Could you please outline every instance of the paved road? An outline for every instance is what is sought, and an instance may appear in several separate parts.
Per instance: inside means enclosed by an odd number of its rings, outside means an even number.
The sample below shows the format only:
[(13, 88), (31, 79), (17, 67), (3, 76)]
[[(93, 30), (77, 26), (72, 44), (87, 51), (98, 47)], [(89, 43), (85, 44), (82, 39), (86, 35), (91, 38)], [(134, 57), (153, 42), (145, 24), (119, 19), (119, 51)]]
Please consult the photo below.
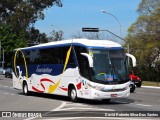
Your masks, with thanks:
[[(12, 84), (12, 79), (6, 78), (5, 79), (3, 75), (0, 75), (0, 111), (17, 111), (21, 112), (22, 111), (45, 111), (46, 116), (47, 115), (53, 115), (51, 111), (60, 111), (59, 113), (55, 113), (58, 117), (54, 118), (50, 117), (42, 119), (50, 119), (63, 120), (68, 118), (65, 118), (67, 117), (58, 118), (63, 115), (68, 116), (72, 115), (73, 116), (68, 119), (86, 119), (86, 120), (90, 118), (95, 119), (106, 119), (107, 117), (103, 114), (107, 111), (111, 112), (114, 111), (140, 111), (140, 113), (144, 111), (160, 111), (160, 89), (146, 88), (137, 88), (135, 92), (131, 94), (129, 98), (121, 99), (114, 99), (109, 103), (103, 103), (102, 101), (98, 101), (84, 100), (80, 99), (78, 103), (74, 103), (70, 102), (68, 98), (66, 97), (52, 95), (36, 94), (32, 93), (30, 96), (26, 96), (22, 95), (21, 91), (20, 91), (13, 89)], [(83, 117), (84, 113), (85, 112), (79, 113), (79, 111), (87, 111), (85, 115), (87, 114), (90, 115), (90, 111), (92, 116), (96, 116), (97, 114), (97, 118), (93, 118), (90, 116), (87, 118)], [(104, 118), (99, 118), (99, 112), (93, 112), (96, 111), (100, 111), (104, 116)], [(26, 118), (26, 120), (36, 119), (40, 119), (42, 118), (36, 117), (29, 117), (31, 118)], [(112, 119), (124, 119), (122, 118), (116, 117), (112, 117)], [(147, 119), (144, 117), (140, 117), (139, 120), (143, 119)], [(136, 119), (130, 117), (126, 119)], [(21, 119), (23, 118), (15, 118), (15, 120)], [(147, 117), (148, 119), (152, 119), (154, 118)], [(77, 118), (76, 114), (80, 116)], [(153, 119), (160, 119), (156, 117)], [(107, 119), (111, 119), (111, 117), (110, 117)]]

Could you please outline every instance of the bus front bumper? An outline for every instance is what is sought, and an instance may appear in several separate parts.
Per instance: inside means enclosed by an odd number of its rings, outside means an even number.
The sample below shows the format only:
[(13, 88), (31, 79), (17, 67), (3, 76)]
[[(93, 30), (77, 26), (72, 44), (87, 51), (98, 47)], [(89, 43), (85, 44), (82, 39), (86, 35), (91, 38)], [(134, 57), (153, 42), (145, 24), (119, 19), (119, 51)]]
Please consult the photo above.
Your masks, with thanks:
[(105, 99), (120, 98), (125, 98), (129, 96), (130, 94), (130, 88), (127, 89), (123, 91), (115, 92), (104, 92), (94, 89), (92, 89), (91, 95), (91, 99)]

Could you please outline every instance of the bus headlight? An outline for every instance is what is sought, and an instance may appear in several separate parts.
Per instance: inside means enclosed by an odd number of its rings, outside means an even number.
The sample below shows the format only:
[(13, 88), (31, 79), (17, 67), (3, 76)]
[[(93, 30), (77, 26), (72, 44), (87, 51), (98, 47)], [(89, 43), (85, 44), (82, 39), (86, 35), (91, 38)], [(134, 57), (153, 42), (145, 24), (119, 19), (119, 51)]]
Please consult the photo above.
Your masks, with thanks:
[(104, 89), (102, 87), (98, 86), (96, 86), (96, 90), (98, 90), (102, 91)]

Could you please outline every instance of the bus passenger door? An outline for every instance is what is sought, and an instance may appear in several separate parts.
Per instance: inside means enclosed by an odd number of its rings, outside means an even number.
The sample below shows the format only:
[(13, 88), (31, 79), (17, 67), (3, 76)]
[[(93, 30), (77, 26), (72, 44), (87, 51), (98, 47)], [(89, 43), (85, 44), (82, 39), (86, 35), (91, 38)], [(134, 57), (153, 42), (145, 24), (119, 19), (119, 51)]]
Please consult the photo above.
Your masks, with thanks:
[(82, 80), (82, 94), (83, 98), (90, 98), (90, 89), (88, 84), (88, 80), (87, 79), (82, 77), (81, 80), (82, 78), (81, 82)]
[(79, 65), (79, 70), (81, 78), (82, 88), (82, 96), (85, 98), (90, 98), (90, 92), (91, 94), (90, 90), (89, 85), (88, 85), (90, 81), (89, 72), (89, 66), (88, 61), (86, 57), (82, 57), (84, 58), (81, 58), (82, 63), (80, 64)]
[(74, 46), (75, 51), (76, 55), (76, 57), (78, 64), (78, 68), (76, 69), (78, 73), (78, 78), (80, 79), (81, 83), (80, 96), (83, 98), (90, 98), (90, 89), (88, 85), (89, 81), (90, 81), (89, 78), (89, 65), (88, 58), (82, 54), (80, 53), (88, 53), (86, 48), (81, 46)]

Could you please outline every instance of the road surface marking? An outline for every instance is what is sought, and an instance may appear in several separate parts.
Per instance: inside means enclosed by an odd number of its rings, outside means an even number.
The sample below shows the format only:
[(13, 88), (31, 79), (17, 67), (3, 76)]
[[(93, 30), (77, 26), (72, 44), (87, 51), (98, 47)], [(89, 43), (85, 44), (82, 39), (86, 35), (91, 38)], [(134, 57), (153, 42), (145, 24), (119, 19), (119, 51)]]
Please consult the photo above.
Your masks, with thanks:
[(91, 110), (95, 111), (95, 108), (96, 110), (105, 111), (116, 111), (112, 109), (106, 109), (96, 108), (91, 107), (93, 108), (84, 108), (74, 107), (70, 107), (72, 108), (67, 108), (61, 109), (62, 111), (71, 110), (76, 109), (74, 110), (80, 109), (87, 110)]
[(160, 89), (160, 87), (150, 86), (140, 86), (143, 88), (149, 88)]
[(66, 105), (66, 102), (62, 102), (62, 104), (58, 107), (50, 111), (58, 111)]
[(153, 105), (149, 105), (141, 104), (136, 104), (136, 105), (148, 107), (152, 106)]
[(76, 103), (72, 104), (74, 103), (70, 103), (65, 105), (66, 106), (87, 106), (89, 105), (85, 105), (78, 103)]
[(0, 87), (11, 88), (13, 89), (14, 88), (10, 86), (6, 86), (0, 85)]
[(95, 110), (106, 111), (116, 111), (112, 109), (105, 109), (92, 106), (84, 104), (78, 103), (66, 103), (63, 107), (62, 106), (60, 110), (62, 111), (65, 110), (63, 111), (72, 110), (79, 110), (77, 109), (82, 110), (82, 109), (85, 110), (93, 110), (97, 109)]
[(10, 93), (4, 93), (0, 92), (0, 94), (6, 95), (19, 96), (23, 96), (25, 95), (21, 95)]
[[(44, 113), (44, 115), (47, 114), (51, 113), (53, 111), (58, 111), (66, 105), (66, 102), (62, 102), (61, 105), (56, 108), (51, 110), (51, 111)], [(32, 120), (37, 118), (39, 117), (30, 117), (32, 118), (23, 119), (26, 120)]]

